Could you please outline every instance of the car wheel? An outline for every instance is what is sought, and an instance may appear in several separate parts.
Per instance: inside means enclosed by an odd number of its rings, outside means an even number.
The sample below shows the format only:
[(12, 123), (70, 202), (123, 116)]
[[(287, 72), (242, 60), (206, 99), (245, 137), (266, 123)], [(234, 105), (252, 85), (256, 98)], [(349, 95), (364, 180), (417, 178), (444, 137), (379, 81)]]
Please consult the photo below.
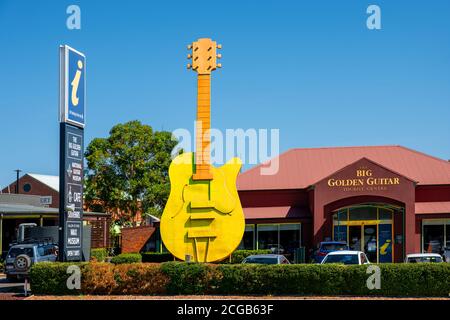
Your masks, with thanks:
[(31, 266), (31, 260), (29, 256), (24, 254), (21, 254), (16, 257), (14, 261), (14, 266), (17, 271), (27, 271)]

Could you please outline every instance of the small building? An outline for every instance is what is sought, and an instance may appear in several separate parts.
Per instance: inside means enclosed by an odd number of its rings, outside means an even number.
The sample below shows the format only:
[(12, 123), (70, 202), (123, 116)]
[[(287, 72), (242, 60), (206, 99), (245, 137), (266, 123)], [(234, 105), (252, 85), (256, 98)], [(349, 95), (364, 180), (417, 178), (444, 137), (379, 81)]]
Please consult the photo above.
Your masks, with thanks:
[[(58, 225), (59, 217), (59, 176), (54, 176), (31, 174), (25, 174), (19, 180), (18, 194), (14, 194), (16, 182), (12, 183), (1, 191), (0, 198), (0, 247), (3, 252), (7, 251), (10, 243), (16, 239), (16, 231), (20, 223), (35, 223), (39, 226), (54, 226)], [(109, 213), (89, 212), (83, 212), (83, 218), (84, 224), (91, 226), (91, 247), (95, 248), (110, 247), (110, 236), (109, 229), (111, 221), (111, 216)]]

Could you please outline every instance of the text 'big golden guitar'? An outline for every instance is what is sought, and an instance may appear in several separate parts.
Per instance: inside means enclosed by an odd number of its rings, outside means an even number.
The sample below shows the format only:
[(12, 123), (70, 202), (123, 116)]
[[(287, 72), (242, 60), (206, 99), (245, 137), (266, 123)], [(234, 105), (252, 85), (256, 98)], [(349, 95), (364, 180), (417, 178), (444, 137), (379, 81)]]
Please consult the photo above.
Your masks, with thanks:
[(193, 52), (187, 56), (192, 60), (192, 65), (187, 66), (198, 73), (197, 126), (196, 153), (185, 153), (175, 158), (170, 165), (169, 174), (171, 185), (171, 192), (162, 216), (160, 226), (162, 239), (166, 248), (177, 258), (185, 260), (186, 256), (191, 256), (195, 262), (211, 262), (223, 260), (231, 254), (240, 244), (245, 228), (245, 220), (236, 187), (236, 179), (242, 165), (240, 159), (234, 158), (220, 168), (216, 168), (210, 165), (210, 82), (211, 72), (222, 65), (215, 63), (220, 56), (216, 54), (216, 48), (222, 48), (210, 39), (200, 39), (188, 47)]

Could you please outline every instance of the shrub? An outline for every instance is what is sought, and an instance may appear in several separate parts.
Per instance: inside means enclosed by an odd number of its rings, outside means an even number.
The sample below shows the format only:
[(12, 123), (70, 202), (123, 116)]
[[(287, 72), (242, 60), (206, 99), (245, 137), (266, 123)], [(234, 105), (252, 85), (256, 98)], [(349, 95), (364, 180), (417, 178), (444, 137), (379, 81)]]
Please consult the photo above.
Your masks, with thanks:
[(97, 248), (91, 250), (91, 260), (99, 262), (104, 262), (105, 260), (108, 255), (108, 250), (105, 248)]
[(111, 263), (116, 264), (136, 263), (142, 262), (142, 258), (141, 254), (137, 253), (124, 253), (116, 256), (111, 259)]
[(450, 264), (445, 263), (425, 264), (387, 264), (379, 265), (381, 272), (381, 290), (368, 290), (366, 282), (371, 274), (367, 274), (367, 266), (322, 265), (262, 265), (242, 264), (236, 265), (224, 264), (220, 265), (174, 262), (167, 262), (162, 264), (144, 263), (120, 264), (98, 263), (80, 264), (82, 275), (82, 284), (81, 291), (68, 290), (66, 284), (68, 263), (40, 263), (33, 266), (30, 275), (33, 294), (73, 294), (77, 292), (85, 294), (223, 294), (306, 295), (413, 296), (436, 296), (447, 297), (450, 291)]
[(115, 265), (106, 263), (94, 264), (84, 267), (82, 289), (83, 293), (88, 294), (126, 294), (130, 295), (135, 294), (145, 295), (162, 294), (166, 293), (166, 287), (169, 280), (167, 276), (162, 272), (158, 264), (121, 264)]
[(167, 292), (170, 294), (208, 294), (214, 292), (218, 283), (221, 278), (221, 276), (216, 267), (218, 266), (199, 263), (168, 262), (167, 262), (161, 265), (161, 270), (170, 280), (167, 285)]
[(146, 262), (147, 263), (152, 262), (156, 263), (173, 261), (174, 259), (173, 255), (169, 253), (145, 252), (147, 253), (141, 253), (142, 257), (142, 262)]
[(82, 271), (86, 263), (59, 263), (41, 262), (33, 265), (30, 271), (30, 282), (33, 294), (46, 294), (63, 295), (80, 293), (80, 290), (70, 290), (67, 285), (67, 281), (70, 275), (67, 272), (68, 267), (72, 265), (78, 265)]

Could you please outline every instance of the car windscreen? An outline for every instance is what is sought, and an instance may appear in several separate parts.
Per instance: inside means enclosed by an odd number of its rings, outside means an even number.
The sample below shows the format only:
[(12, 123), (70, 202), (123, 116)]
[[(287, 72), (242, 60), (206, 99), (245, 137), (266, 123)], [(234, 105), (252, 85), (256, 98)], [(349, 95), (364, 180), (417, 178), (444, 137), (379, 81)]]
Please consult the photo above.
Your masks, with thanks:
[(442, 262), (442, 259), (439, 257), (434, 257), (428, 256), (430, 257), (409, 257), (408, 260), (409, 263), (434, 263), (434, 262), (438, 263)]
[(347, 245), (346, 244), (342, 244), (334, 243), (336, 244), (330, 243), (332, 244), (322, 244), (321, 250), (324, 251), (336, 251), (343, 250), (347, 249)]
[(9, 259), (10, 258), (14, 258), (18, 256), (18, 255), (25, 254), (29, 256), (29, 257), (33, 257), (33, 248), (29, 247), (14, 247), (16, 248), (11, 248), (8, 254)]
[(245, 261), (245, 263), (250, 264), (276, 264), (278, 263), (278, 259), (276, 258), (265, 257), (262, 257), (258, 258), (247, 258)]
[(358, 255), (354, 254), (340, 254), (338, 255), (328, 255), (325, 260), (324, 263), (332, 263), (351, 264), (359, 264)]

